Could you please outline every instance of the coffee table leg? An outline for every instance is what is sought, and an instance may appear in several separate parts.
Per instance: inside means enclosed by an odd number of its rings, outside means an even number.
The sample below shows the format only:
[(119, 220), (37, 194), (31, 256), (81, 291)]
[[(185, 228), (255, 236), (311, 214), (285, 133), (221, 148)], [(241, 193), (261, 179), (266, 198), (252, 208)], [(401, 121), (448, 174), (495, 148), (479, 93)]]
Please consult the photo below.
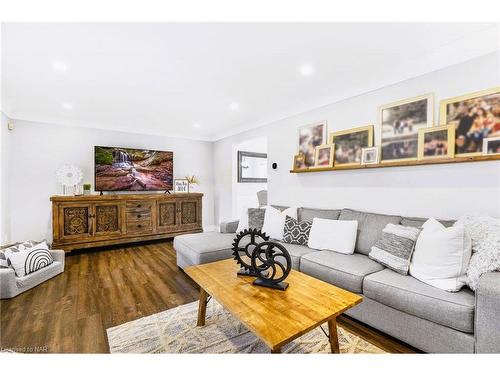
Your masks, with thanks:
[(271, 354), (277, 354), (281, 353), (281, 348), (274, 348), (276, 349), (271, 349)]
[(205, 324), (206, 309), (207, 301), (207, 297), (208, 297), (207, 293), (204, 289), (200, 287), (199, 307), (198, 311), (198, 315), (197, 326), (204, 326)]
[(329, 338), (331, 350), (332, 353), (340, 353), (339, 346), (337, 328), (336, 318), (332, 318), (332, 319), (328, 321), (329, 334)]

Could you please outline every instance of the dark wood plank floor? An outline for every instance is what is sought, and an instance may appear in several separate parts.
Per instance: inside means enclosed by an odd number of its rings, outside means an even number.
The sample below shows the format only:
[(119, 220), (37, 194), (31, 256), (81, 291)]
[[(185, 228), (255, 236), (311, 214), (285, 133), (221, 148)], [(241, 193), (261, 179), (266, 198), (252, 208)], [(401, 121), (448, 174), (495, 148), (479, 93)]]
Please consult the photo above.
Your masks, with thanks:
[[(170, 241), (165, 241), (134, 246), (125, 246), (107, 249), (72, 253), (66, 256), (66, 265), (64, 273), (12, 299), (0, 301), (0, 316), (1, 320), (0, 341), (1, 348), (24, 352), (79, 353), (105, 353), (109, 352), (106, 334), (106, 329), (138, 318), (156, 313), (176, 306), (198, 300), (198, 289), (196, 284), (183, 272), (176, 267), (175, 252)], [(411, 348), (383, 334), (345, 317), (339, 317), (339, 324), (389, 352), (402, 353), (414, 352)]]

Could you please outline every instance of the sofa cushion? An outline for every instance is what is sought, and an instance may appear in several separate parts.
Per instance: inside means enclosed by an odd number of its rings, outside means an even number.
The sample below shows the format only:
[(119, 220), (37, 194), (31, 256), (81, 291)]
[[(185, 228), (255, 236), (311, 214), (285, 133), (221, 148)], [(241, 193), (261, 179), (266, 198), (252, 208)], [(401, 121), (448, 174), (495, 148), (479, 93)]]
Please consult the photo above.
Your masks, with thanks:
[(311, 221), (315, 218), (320, 218), (324, 219), (337, 220), (340, 214), (341, 210), (330, 209), (326, 209), (306, 208), (302, 207), (298, 209), (298, 221)]
[(368, 275), (363, 281), (363, 294), (367, 297), (406, 313), (467, 333), (473, 333), (474, 307), (475, 300), (474, 293), (469, 289), (463, 289), (459, 292), (450, 293), (426, 284), (410, 276), (405, 276), (388, 269), (385, 269), (379, 272)]
[(204, 232), (204, 233), (186, 234), (174, 237), (174, 248), (177, 253), (181, 253), (184, 259), (191, 265), (197, 265), (230, 258), (232, 253), (232, 244), (235, 237), (235, 233)]
[(363, 280), (365, 276), (384, 269), (382, 265), (370, 259), (367, 255), (357, 254), (347, 255), (329, 251), (319, 251), (302, 256), (300, 263), (300, 271), (310, 275), (319, 279), (355, 293), (362, 293)]
[(338, 220), (354, 220), (358, 221), (358, 231), (355, 252), (368, 255), (372, 247), (380, 237), (385, 226), (390, 223), (395, 224), (399, 224), (401, 220), (400, 216), (364, 212), (347, 209), (343, 209), (340, 214)]
[(292, 268), (299, 271), (300, 267), (301, 259), (304, 255), (318, 252), (319, 251), (309, 248), (310, 247), (300, 245), (281, 242), (279, 242), (280, 244), (284, 246), (289, 253), (291, 257), (292, 263)]
[[(427, 218), (411, 217), (402, 217), (401, 221), (401, 225), (406, 226), (410, 226), (419, 228), (428, 220)], [(439, 222), (446, 227), (451, 227), (456, 222), (453, 220), (438, 220), (438, 223)]]

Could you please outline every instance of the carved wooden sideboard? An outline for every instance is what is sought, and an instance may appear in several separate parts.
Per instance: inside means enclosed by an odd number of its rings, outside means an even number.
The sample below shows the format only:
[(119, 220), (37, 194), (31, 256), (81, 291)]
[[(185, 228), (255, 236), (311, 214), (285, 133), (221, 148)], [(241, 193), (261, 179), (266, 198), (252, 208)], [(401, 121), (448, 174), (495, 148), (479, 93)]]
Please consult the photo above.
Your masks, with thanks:
[(168, 195), (162, 194), (128, 194), (112, 195), (52, 196), (50, 199), (52, 203), (52, 217), (53, 247), (67, 251), (86, 248), (156, 239), (169, 238), (179, 234), (202, 232), (202, 193)]

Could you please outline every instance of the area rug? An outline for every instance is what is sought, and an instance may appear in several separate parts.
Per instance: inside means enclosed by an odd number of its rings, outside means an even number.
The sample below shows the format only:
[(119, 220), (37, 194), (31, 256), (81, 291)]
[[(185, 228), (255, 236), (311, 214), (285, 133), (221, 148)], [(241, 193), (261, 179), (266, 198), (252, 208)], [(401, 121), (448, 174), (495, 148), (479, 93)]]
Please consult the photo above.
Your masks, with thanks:
[[(198, 302), (194, 302), (116, 326), (107, 330), (108, 342), (111, 353), (270, 353), (269, 349), (263, 342), (250, 332), (219, 304), (212, 299), (207, 306), (206, 325), (202, 327), (196, 327)], [(283, 347), (282, 353), (330, 353), (329, 342), (322, 330), (318, 327)], [(341, 353), (384, 353), (384, 351), (355, 335), (339, 327), (338, 332)], [(326, 323), (323, 328), (327, 331)]]

